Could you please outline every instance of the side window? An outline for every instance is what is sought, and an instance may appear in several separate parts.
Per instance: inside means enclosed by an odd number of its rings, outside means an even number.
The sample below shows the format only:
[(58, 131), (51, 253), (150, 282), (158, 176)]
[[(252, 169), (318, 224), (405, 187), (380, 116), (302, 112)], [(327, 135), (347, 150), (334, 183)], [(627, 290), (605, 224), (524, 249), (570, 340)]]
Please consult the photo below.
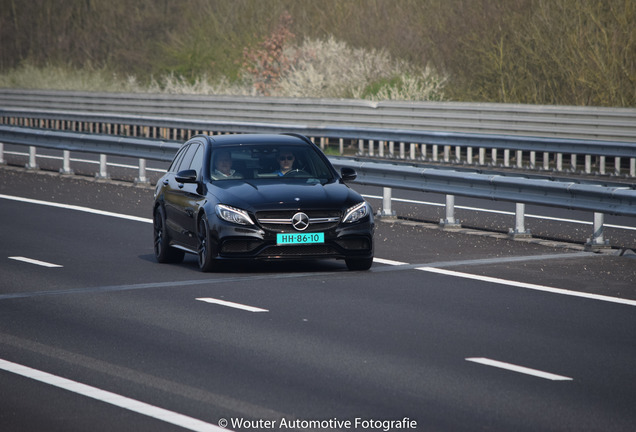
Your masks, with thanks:
[(183, 146), (178, 152), (168, 170), (168, 172), (177, 172), (182, 159), (185, 154), (186, 153), (189, 146)]
[(192, 169), (196, 170), (199, 175), (202, 171), (202, 169), (204, 154), (203, 146), (197, 144), (197, 148), (192, 160), (189, 166), (190, 169)]
[(178, 172), (183, 170), (190, 169), (189, 168), (194, 156), (194, 154), (199, 146), (197, 144), (194, 144), (190, 145), (185, 153), (183, 158), (178, 165), (177, 169), (176, 167), (176, 172)]

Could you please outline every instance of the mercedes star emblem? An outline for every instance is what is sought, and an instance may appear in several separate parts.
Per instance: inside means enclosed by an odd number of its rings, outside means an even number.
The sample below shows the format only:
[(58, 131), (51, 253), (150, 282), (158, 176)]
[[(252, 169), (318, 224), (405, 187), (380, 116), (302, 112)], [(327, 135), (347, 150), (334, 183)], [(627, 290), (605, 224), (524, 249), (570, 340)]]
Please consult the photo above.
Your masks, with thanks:
[(304, 213), (300, 212), (295, 214), (292, 218), (292, 224), (295, 229), (299, 231), (302, 231), (306, 229), (309, 225), (309, 217)]

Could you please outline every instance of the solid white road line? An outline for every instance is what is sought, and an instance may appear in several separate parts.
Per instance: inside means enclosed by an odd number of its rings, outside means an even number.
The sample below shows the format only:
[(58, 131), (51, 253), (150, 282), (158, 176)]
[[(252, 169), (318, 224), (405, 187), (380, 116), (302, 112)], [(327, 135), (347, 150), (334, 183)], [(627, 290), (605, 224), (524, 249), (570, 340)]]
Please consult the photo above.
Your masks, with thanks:
[(636, 306), (636, 301), (614, 297), (582, 292), (572, 291), (564, 289), (555, 288), (529, 283), (514, 281), (491, 277), (471, 274), (454, 271), (431, 267), (417, 267), (418, 270), (441, 274), (450, 276), (476, 280), (528, 289), (558, 294), (584, 298), (635, 306)]
[[(572, 219), (547, 216), (530, 214), (525, 214), (525, 218), (530, 218), (553, 221), (559, 222), (580, 224), (587, 225), (593, 225), (593, 221), (584, 221)], [(458, 209), (473, 211), (485, 213), (502, 214), (500, 215), (514, 216), (516, 212), (509, 211), (497, 210), (466, 206), (456, 205), (455, 208)], [(444, 207), (445, 203), (439, 203), (406, 199), (396, 198), (392, 198), (392, 201), (420, 205)], [(610, 228), (628, 230), (636, 230), (636, 227), (611, 224), (604, 224), (605, 227)], [(362, 196), (365, 198), (383, 200), (382, 196), (363, 194)]]
[(228, 307), (244, 310), (252, 312), (269, 312), (269, 310), (241, 304), (221, 300), (212, 298), (196, 298), (196, 300), (209, 303), (216, 304)]
[(80, 206), (64, 204), (21, 197), (12, 196), (0, 194), (0, 199), (4, 199), (21, 202), (42, 205), (59, 208), (78, 211), (112, 217), (147, 223), (151, 223), (153, 222), (151, 218), (145, 218), (106, 211), (98, 210)]
[(572, 378), (558, 375), (538, 370), (516, 365), (485, 358), (466, 358), (467, 361), (473, 362), (485, 365), (499, 368), (533, 376), (555, 381), (572, 381)]
[(153, 406), (142, 402), (94, 387), (8, 361), (0, 359), (0, 369), (60, 388), (68, 391), (122, 408), (194, 431), (201, 432), (224, 431), (228, 430), (215, 425), (171, 411)]
[(64, 267), (61, 265), (55, 264), (42, 261), (24, 257), (18, 256), (10, 256), (12, 257), (7, 257), (10, 259), (23, 262), (37, 265), (50, 268), (55, 268)]

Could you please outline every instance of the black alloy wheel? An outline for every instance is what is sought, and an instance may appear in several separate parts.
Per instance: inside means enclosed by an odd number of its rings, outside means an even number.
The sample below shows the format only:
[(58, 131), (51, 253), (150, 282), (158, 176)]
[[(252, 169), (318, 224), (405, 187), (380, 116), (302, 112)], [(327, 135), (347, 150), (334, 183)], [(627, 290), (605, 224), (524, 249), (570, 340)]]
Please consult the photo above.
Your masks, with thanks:
[(216, 263), (214, 259), (216, 256), (214, 244), (210, 238), (209, 224), (205, 215), (200, 218), (198, 225), (198, 230), (197, 234), (198, 238), (198, 247), (197, 251), (198, 259), (198, 264), (201, 271), (206, 272), (213, 271), (216, 267)]

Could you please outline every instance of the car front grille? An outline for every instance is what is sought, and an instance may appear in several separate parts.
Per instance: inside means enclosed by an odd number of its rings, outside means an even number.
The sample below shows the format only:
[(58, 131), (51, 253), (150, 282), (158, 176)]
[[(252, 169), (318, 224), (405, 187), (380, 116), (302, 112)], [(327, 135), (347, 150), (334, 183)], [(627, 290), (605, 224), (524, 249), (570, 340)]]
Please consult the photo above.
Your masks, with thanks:
[(305, 232), (312, 232), (328, 230), (338, 225), (341, 215), (339, 211), (301, 210), (287, 210), (283, 211), (267, 211), (257, 212), (256, 217), (259, 224), (266, 230), (274, 232), (296, 232), (292, 225), (292, 217), (300, 211), (306, 214), (309, 218), (309, 225)]

